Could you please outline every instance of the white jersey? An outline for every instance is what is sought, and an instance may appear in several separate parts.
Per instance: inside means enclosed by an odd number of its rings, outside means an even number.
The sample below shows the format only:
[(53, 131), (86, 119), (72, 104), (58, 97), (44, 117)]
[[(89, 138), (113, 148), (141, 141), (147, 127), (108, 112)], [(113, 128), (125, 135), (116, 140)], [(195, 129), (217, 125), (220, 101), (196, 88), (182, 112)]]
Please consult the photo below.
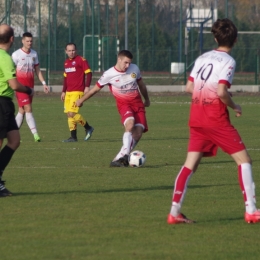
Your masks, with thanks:
[(203, 126), (219, 126), (229, 122), (229, 118), (226, 105), (221, 101), (217, 94), (218, 84), (225, 84), (229, 88), (231, 85), (233, 79), (236, 63), (234, 59), (227, 53), (223, 51), (213, 50), (198, 57), (193, 68), (189, 78), (194, 84), (194, 88), (192, 96), (192, 101), (190, 118), (189, 125), (198, 127)]
[(130, 64), (126, 71), (122, 72), (123, 71), (119, 71), (114, 67), (113, 67), (104, 72), (100, 79), (98, 80), (97, 85), (101, 88), (108, 84), (111, 92), (114, 96), (118, 104), (132, 104), (141, 103), (143, 104), (139, 89), (137, 82), (141, 79), (141, 75), (138, 66), (134, 64)]
[(18, 81), (22, 84), (31, 87), (35, 86), (34, 85), (34, 77), (35, 67), (39, 65), (38, 57), (37, 52), (31, 49), (29, 53), (27, 53), (21, 49), (19, 49), (12, 54), (12, 58), (16, 66), (16, 74)]

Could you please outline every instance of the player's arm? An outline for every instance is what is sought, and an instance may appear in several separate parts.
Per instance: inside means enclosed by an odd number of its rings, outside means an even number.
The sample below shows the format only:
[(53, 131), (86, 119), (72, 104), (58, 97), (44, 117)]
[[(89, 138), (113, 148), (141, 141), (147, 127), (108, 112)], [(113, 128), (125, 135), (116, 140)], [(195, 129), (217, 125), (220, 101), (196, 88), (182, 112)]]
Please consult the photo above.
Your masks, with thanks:
[(9, 79), (8, 82), (9, 85), (14, 91), (26, 93), (29, 95), (33, 95), (34, 94), (34, 90), (32, 88), (25, 86), (21, 85), (17, 80), (16, 78), (11, 78), (13, 79)]
[(90, 87), (92, 79), (92, 72), (91, 71), (85, 74), (85, 85), (84, 94), (88, 92), (89, 92)]
[(96, 84), (93, 88), (88, 91), (90, 92), (85, 93), (81, 98), (76, 101), (76, 106), (80, 107), (84, 104), (82, 103), (87, 100), (101, 90), (101, 88)]
[(49, 90), (49, 86), (47, 86), (42, 74), (42, 73), (39, 66), (36, 66), (35, 69), (36, 74), (41, 83), (42, 83), (43, 87), (45, 93), (48, 93), (50, 89)]
[(62, 92), (61, 95), (61, 101), (64, 101), (65, 99), (67, 88), (67, 77), (65, 73), (64, 72), (63, 86)]
[(142, 79), (141, 79), (137, 81), (137, 83), (139, 87), (139, 89), (141, 93), (145, 100), (144, 103), (145, 107), (149, 107), (150, 106), (150, 102), (148, 94), (147, 88), (145, 84)]
[(188, 80), (187, 82), (185, 91), (188, 93), (191, 93), (192, 95), (194, 87), (194, 83), (192, 81)]
[(225, 84), (218, 84), (217, 94), (222, 102), (226, 105), (231, 108), (236, 112), (236, 116), (238, 117), (241, 116), (242, 112), (240, 105), (234, 103), (230, 94), (228, 91), (227, 85)]

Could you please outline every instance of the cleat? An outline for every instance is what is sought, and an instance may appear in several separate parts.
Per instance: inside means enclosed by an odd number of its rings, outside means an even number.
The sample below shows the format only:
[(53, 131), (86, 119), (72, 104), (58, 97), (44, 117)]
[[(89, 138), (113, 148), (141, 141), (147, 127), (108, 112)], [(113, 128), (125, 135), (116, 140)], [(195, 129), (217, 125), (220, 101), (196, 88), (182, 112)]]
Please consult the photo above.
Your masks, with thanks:
[(128, 167), (129, 165), (129, 155), (124, 155), (123, 157), (119, 158), (119, 161), (123, 164), (124, 164), (125, 167)]
[(86, 141), (90, 139), (94, 130), (94, 128), (92, 127), (90, 127), (89, 130), (86, 130), (86, 135), (84, 139)]
[(113, 161), (110, 163), (110, 167), (125, 167), (125, 165), (119, 160), (115, 160), (117, 161)]
[(110, 167), (128, 167), (129, 165), (128, 158), (130, 157), (127, 155), (125, 155), (117, 160), (113, 161), (110, 163)]
[(41, 138), (39, 136), (37, 132), (36, 134), (35, 132), (34, 137), (35, 142), (41, 142)]
[(252, 214), (248, 214), (250, 213), (245, 212), (245, 221), (250, 224), (251, 223), (255, 223), (260, 222), (260, 209), (258, 209)]
[(175, 217), (170, 214), (168, 215), (167, 222), (169, 224), (180, 224), (184, 223), (185, 225), (185, 223), (189, 224), (194, 223), (196, 222), (187, 218), (186, 217), (184, 214), (180, 213), (177, 217)]
[(76, 138), (70, 137), (68, 139), (61, 141), (66, 143), (69, 142), (77, 142), (78, 140)]
[(12, 196), (12, 193), (6, 188), (4, 184), (5, 184), (5, 181), (0, 181), (0, 197), (5, 197)]

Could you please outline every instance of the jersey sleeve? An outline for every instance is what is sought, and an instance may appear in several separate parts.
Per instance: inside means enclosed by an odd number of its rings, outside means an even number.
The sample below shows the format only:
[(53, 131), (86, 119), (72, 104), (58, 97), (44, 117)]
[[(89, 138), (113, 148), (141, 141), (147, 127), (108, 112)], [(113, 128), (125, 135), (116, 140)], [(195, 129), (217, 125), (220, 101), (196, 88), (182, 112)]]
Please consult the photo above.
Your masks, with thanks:
[(15, 65), (17, 65), (17, 64), (19, 60), (17, 55), (15, 51), (13, 54), (12, 52), (12, 59)]
[[(1, 61), (0, 63), (5, 80), (9, 80), (15, 78), (16, 78), (16, 73), (14, 64), (12, 58), (8, 55), (9, 57), (4, 60), (4, 62)], [(1, 63), (3, 63), (5, 64), (1, 64)]]
[(108, 71), (105, 71), (101, 77), (97, 82), (97, 85), (101, 88), (110, 83), (111, 77), (111, 75), (110, 77)]
[(236, 63), (234, 59), (230, 59), (223, 67), (220, 74), (219, 79), (219, 84), (225, 84), (229, 87), (230, 87), (232, 83), (235, 70), (236, 64)]

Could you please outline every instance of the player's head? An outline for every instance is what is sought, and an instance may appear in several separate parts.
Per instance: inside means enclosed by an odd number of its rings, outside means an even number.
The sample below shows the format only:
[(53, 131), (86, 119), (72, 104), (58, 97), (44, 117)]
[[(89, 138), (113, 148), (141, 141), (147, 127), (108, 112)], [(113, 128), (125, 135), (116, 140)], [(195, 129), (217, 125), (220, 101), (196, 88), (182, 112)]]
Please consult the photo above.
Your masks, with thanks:
[(8, 43), (10, 48), (12, 44), (14, 39), (14, 32), (13, 28), (6, 24), (1, 24), (0, 27), (0, 44), (3, 45), (8, 45)]
[(129, 67), (132, 61), (133, 57), (132, 53), (130, 51), (126, 50), (122, 50), (118, 53), (117, 60), (116, 69), (120, 71), (126, 71), (128, 67)]
[(66, 43), (65, 50), (66, 53), (71, 60), (73, 58), (78, 54), (76, 53), (77, 49), (76, 44), (74, 43), (68, 43), (67, 45)]
[(22, 39), (23, 48), (25, 48), (25, 50), (29, 50), (32, 46), (33, 42), (33, 37), (31, 33), (29, 32), (25, 32), (24, 34), (23, 32)]
[(213, 25), (211, 31), (213, 33), (214, 37), (218, 44), (218, 46), (220, 46), (232, 48), (235, 43), (237, 39), (237, 29), (236, 27), (231, 20), (230, 20), (226, 18), (224, 19), (217, 19), (217, 20)]

